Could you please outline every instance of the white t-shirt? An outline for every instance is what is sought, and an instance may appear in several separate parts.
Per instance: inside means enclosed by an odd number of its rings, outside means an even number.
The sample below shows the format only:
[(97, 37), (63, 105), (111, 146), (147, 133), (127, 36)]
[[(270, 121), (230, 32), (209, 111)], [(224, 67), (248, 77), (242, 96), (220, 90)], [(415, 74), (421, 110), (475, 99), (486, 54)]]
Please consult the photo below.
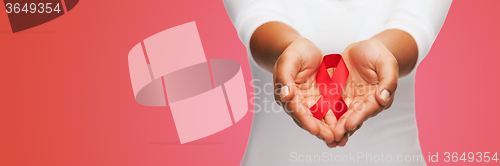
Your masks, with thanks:
[[(272, 74), (262, 69), (250, 58), (251, 65), (255, 88), (255, 110), (250, 137), (242, 165), (363, 165), (426, 165), (423, 156), (420, 147), (415, 115), (414, 98), (415, 68), (410, 74), (399, 79), (394, 102), (391, 108), (370, 119), (350, 138), (345, 147), (341, 147), (330, 149), (321, 141), (298, 127), (293, 121), (274, 101), (272, 81)], [(400, 29), (409, 33), (416, 41), (419, 53), (417, 65), (421, 62), (430, 49), (444, 21), (452, 0), (224, 0), (225, 6), (242, 42), (249, 48), (249, 40), (255, 29), (266, 22), (277, 21), (287, 24), (299, 32), (301, 36), (309, 39), (321, 49), (325, 54), (334, 53), (341, 53), (349, 44), (359, 41), (368, 39), (381, 32), (388, 29)], [(252, 57), (249, 50), (248, 55)]]

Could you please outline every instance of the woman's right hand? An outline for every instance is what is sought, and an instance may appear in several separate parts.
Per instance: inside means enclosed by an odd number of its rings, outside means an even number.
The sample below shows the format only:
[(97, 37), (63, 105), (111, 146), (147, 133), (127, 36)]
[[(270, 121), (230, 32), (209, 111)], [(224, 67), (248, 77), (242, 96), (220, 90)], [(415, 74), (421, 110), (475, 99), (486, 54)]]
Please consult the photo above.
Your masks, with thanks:
[(334, 140), (334, 135), (332, 132), (337, 121), (335, 116), (330, 110), (322, 120), (316, 119), (309, 110), (310, 107), (314, 105), (321, 95), (316, 82), (315, 78), (317, 71), (320, 66), (323, 56), (322, 51), (313, 43), (309, 40), (304, 38), (300, 38), (293, 41), (278, 58), (273, 69), (273, 74), (275, 94), (275, 99), (278, 104), (282, 106), (287, 114), (292, 117), (292, 118), (297, 125), (325, 142), (330, 147), (336, 147), (337, 144)]

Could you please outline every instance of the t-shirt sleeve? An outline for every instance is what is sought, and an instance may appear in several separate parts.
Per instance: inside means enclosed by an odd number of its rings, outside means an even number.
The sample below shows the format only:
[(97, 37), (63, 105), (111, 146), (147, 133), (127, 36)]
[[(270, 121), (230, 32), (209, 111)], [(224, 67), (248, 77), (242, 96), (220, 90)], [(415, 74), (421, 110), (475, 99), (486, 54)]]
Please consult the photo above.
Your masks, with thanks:
[(284, 23), (290, 25), (291, 23), (290, 19), (285, 8), (285, 3), (281, 0), (223, 0), (224, 4), (231, 20), (237, 31), (240, 39), (247, 48), (249, 48), (250, 39), (254, 31), (260, 26), (265, 23), (275, 21)]
[(442, 26), (444, 22), (451, 4), (452, 0), (398, 0), (400, 1), (395, 1), (391, 9), (391, 13), (385, 25), (383, 30), (392, 29), (400, 29), (410, 34), (416, 42), (418, 49), (418, 60), (416, 66), (423, 60), (428, 53)]

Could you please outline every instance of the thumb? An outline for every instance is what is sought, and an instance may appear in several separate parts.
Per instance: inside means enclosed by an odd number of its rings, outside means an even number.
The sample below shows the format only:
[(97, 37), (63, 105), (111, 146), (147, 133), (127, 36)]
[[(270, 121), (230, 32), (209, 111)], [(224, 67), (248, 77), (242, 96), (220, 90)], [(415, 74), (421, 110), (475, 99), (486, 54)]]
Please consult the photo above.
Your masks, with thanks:
[(376, 98), (379, 104), (384, 106), (387, 105), (394, 94), (397, 87), (398, 76), (399, 72), (397, 61), (394, 56), (390, 53), (383, 53), (379, 56), (381, 56), (376, 63), (376, 72), (379, 78), (379, 82), (377, 91), (376, 96)]
[[(289, 56), (283, 55), (278, 58), (278, 59), (275, 66), (275, 70), (274, 74), (275, 80), (274, 79), (275, 84), (275, 88), (276, 92), (275, 96), (280, 99), (282, 103), (290, 101), (293, 97), (295, 92), (295, 79), (300, 70), (301, 65), (301, 61), (300, 58), (293, 58), (297, 56)], [(282, 54), (286, 54), (287, 52), (286, 51)]]

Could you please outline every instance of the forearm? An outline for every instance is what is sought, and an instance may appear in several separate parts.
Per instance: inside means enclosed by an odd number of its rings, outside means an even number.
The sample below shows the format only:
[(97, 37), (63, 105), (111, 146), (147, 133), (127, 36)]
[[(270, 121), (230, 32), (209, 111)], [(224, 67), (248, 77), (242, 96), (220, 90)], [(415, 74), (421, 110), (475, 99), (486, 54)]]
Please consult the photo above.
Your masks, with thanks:
[(382, 32), (372, 38), (378, 40), (382, 42), (389, 50), (395, 57), (398, 63), (399, 69), (399, 75), (400, 77), (404, 76), (408, 74), (412, 71), (416, 64), (418, 57), (418, 48), (416, 43), (412, 36), (406, 32), (401, 30), (394, 29), (390, 29)]
[(262, 25), (256, 29), (252, 36), (250, 40), (250, 49), (253, 57), (257, 64), (268, 71), (273, 72), (273, 68), (275, 63), (278, 58), (289, 45), (293, 41), (301, 37), (298, 32), (291, 27), (283, 23), (279, 22), (269, 22)]
[[(268, 22), (256, 29), (251, 38), (250, 43), (250, 49), (253, 57), (259, 66), (271, 72), (272, 72), (275, 63), (278, 58), (288, 46), (291, 42), (301, 37), (300, 34), (291, 27), (281, 22)], [(418, 49), (415, 41), (411, 35), (401, 30), (391, 29), (382, 32), (372, 38), (382, 42), (396, 58), (398, 63), (400, 77), (409, 74), (415, 66), (418, 58)]]

